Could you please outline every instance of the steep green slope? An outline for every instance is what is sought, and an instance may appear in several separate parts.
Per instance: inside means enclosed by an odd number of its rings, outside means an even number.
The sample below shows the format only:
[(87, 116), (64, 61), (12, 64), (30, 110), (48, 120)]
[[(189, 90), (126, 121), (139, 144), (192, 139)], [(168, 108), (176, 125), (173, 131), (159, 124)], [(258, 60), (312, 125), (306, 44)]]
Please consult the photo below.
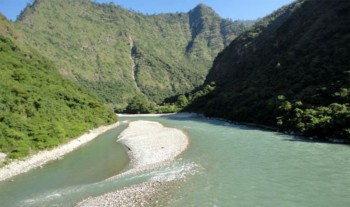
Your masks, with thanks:
[(33, 5), (25, 9), (16, 23), (16, 27), (23, 31), (26, 40), (43, 53), (56, 64), (61, 74), (68, 76), (94, 91), (101, 97), (107, 101), (124, 107), (127, 101), (142, 93), (152, 101), (161, 102), (164, 98), (191, 90), (198, 85), (202, 84), (215, 56), (231, 41), (246, 28), (244, 23), (231, 21), (222, 19), (211, 9), (202, 4), (187, 13), (151, 15), (145, 15), (124, 9), (113, 4), (100, 4), (94, 3), (89, 0), (36, 0)]
[(250, 30), (244, 33), (235, 40), (217, 57), (211, 70), (206, 79), (206, 85), (216, 82), (216, 88), (206, 96), (199, 98), (193, 103), (192, 108), (198, 107), (203, 109), (207, 115), (221, 117), (235, 121), (255, 123), (273, 126), (278, 126), (286, 130), (298, 131), (310, 136), (326, 137), (330, 136), (350, 139), (350, 66), (350, 1), (308, 0), (306, 1), (298, 1), (275, 12), (258, 23)]
[(17, 36), (11, 24), (0, 14), (0, 128), (0, 152), (6, 153), (9, 159), (16, 158), (20, 158), (36, 151), (56, 146), (67, 141), (71, 138), (75, 137), (90, 129), (100, 125), (116, 121), (116, 118), (111, 109), (106, 107), (103, 103), (86, 91), (69, 81), (62, 78), (50, 61), (48, 61), (32, 49), (18, 42), (15, 38)]

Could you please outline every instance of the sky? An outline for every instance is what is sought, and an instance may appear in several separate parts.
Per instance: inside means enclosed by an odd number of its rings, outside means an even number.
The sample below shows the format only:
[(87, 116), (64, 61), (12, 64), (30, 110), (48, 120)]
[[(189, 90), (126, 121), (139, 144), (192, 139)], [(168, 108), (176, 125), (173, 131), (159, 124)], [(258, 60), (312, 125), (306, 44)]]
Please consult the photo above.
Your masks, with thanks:
[[(223, 18), (228, 18), (234, 20), (253, 20), (267, 15), (279, 8), (294, 1), (295, 0), (94, 0), (95, 2), (108, 3), (112, 2), (125, 8), (144, 13), (145, 14), (170, 13), (181, 12), (186, 12), (193, 8), (200, 3), (204, 3), (212, 8)], [(30, 3), (34, 0), (0, 0), (0, 12), (6, 16), (9, 20), (15, 20), (28, 3)]]

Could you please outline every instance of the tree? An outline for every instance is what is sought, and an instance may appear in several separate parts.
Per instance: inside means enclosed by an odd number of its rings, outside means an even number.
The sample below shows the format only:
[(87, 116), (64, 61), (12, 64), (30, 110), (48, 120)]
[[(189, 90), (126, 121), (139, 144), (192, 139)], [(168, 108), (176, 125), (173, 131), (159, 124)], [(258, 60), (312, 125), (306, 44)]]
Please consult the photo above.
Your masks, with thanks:
[(137, 96), (135, 96), (130, 102), (127, 107), (125, 111), (127, 113), (139, 114), (142, 113), (149, 113), (151, 109), (151, 106), (147, 99), (143, 97)]
[(182, 108), (186, 107), (189, 103), (189, 102), (186, 96), (185, 95), (182, 95), (178, 96), (176, 104), (180, 107)]

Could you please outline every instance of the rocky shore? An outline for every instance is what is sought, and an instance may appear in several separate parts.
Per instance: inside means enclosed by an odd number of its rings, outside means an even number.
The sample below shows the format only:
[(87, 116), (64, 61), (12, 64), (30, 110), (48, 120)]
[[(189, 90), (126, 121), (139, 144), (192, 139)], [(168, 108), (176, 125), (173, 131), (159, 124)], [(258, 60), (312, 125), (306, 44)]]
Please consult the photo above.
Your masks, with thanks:
[(5, 160), (6, 156), (6, 154), (0, 152), (0, 164)]
[[(180, 130), (171, 128), (167, 128), (156, 122), (144, 121), (135, 121), (130, 123), (128, 128), (119, 136), (118, 142), (121, 142), (126, 148), (131, 159), (130, 169), (117, 176), (118, 177), (142, 172), (148, 170), (154, 170), (171, 163), (174, 159), (186, 149), (189, 143), (187, 136)], [(166, 175), (162, 177), (155, 177), (145, 182), (99, 196), (95, 197), (91, 197), (84, 200), (77, 204), (78, 207), (86, 206), (90, 207), (105, 206), (116, 206), (120, 207), (133, 206), (161, 206), (161, 200), (164, 201), (164, 195), (167, 195), (167, 191), (175, 186), (174, 183), (185, 179), (187, 175), (193, 174), (195, 170), (193, 169), (195, 165), (191, 165), (175, 173), (177, 174), (168, 179)], [(162, 199), (157, 198), (161, 191)]]
[(0, 169), (0, 181), (8, 179), (12, 177), (29, 171), (29, 170), (37, 168), (42, 166), (50, 161), (60, 159), (66, 154), (87, 143), (97, 137), (101, 134), (105, 132), (118, 126), (119, 122), (114, 124), (100, 127), (90, 131), (75, 139), (67, 143), (52, 150), (48, 150), (42, 151), (30, 157), (20, 160), (14, 161), (8, 165), (7, 165)]

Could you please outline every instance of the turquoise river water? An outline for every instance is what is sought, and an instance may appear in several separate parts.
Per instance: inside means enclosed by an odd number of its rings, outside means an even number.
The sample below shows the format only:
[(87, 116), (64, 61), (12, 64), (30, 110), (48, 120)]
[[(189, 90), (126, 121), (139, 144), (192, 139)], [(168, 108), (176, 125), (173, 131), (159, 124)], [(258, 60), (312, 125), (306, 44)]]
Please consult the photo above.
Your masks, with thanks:
[(14, 182), (8, 181), (0, 182), (0, 206), (72, 206), (79, 201), (90, 196), (95, 196), (148, 180), (155, 176), (166, 176), (194, 163), (198, 166), (199, 172), (180, 185), (181, 188), (173, 188), (168, 206), (175, 207), (199, 206), (218, 207), (224, 206), (231, 207), (251, 206), (268, 207), (331, 207), (350, 207), (350, 148), (346, 145), (308, 142), (275, 132), (267, 131), (241, 125), (233, 125), (226, 122), (201, 118), (143, 118), (121, 118), (121, 120), (146, 120), (157, 121), (168, 127), (174, 127), (182, 130), (190, 137), (190, 147), (170, 166), (151, 172), (142, 173), (136, 176), (127, 176), (120, 178), (107, 179), (123, 170), (128, 165), (128, 158), (122, 146), (116, 142), (117, 135), (128, 126), (124, 123), (118, 128), (105, 133), (88, 144), (67, 155), (61, 160), (54, 161), (42, 168), (33, 170), (25, 174), (14, 177)]

